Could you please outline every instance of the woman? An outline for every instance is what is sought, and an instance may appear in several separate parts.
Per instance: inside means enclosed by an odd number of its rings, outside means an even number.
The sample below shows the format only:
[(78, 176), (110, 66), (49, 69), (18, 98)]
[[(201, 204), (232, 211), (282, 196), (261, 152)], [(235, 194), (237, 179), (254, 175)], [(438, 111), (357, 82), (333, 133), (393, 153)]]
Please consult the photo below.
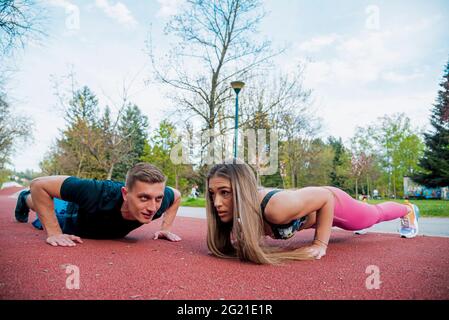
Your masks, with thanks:
[[(319, 259), (326, 254), (332, 226), (336, 226), (346, 230), (358, 230), (368, 228), (379, 222), (401, 218), (401, 226), (400, 233), (402, 237), (411, 238), (417, 236), (419, 211), (416, 205), (387, 202), (377, 205), (372, 205), (355, 200), (340, 189), (332, 187), (308, 187), (295, 190), (273, 190), (258, 188), (254, 174), (249, 166), (243, 163), (225, 163), (216, 165), (208, 172), (206, 189), (208, 230), (207, 241), (209, 250), (215, 255), (222, 258), (231, 258), (235, 257), (260, 264), (277, 264), (285, 260), (302, 260)], [(308, 246), (287, 251), (267, 246), (263, 241), (265, 235), (278, 239), (289, 239), (295, 232), (310, 228), (315, 228), (314, 241)]]

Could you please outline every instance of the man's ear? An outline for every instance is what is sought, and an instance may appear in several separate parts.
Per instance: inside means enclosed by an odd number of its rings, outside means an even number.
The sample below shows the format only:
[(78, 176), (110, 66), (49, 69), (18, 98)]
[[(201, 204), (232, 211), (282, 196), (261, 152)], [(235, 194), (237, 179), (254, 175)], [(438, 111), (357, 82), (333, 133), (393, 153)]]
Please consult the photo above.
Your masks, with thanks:
[(121, 190), (122, 196), (124, 200), (127, 200), (127, 197), (128, 191), (126, 187), (122, 187)]

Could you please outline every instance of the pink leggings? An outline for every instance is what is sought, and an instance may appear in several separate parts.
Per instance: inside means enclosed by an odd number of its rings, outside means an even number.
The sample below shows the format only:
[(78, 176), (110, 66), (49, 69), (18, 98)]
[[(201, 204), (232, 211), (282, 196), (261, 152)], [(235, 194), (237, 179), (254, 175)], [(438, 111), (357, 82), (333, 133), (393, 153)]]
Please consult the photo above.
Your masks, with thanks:
[(345, 230), (359, 230), (368, 228), (380, 222), (393, 220), (405, 216), (407, 213), (407, 205), (405, 205), (393, 202), (385, 202), (380, 204), (374, 205), (355, 200), (349, 195), (340, 189), (333, 187), (325, 187), (332, 191), (336, 197), (335, 202), (333, 226), (341, 228)]

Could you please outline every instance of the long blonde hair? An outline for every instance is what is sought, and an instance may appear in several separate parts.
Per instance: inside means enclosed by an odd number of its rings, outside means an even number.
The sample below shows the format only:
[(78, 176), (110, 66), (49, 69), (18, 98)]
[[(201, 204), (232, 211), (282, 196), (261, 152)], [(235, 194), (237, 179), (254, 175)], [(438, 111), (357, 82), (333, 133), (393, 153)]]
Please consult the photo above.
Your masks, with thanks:
[[(207, 244), (210, 251), (216, 256), (222, 258), (234, 258), (238, 257), (240, 260), (249, 261), (260, 264), (278, 264), (285, 260), (307, 260), (311, 258), (301, 252), (295, 252), (295, 250), (285, 250), (283, 251), (276, 247), (268, 247), (264, 242), (264, 222), (261, 211), (258, 195), (258, 188), (254, 173), (248, 165), (242, 162), (237, 163), (228, 163), (218, 164), (212, 167), (208, 174), (206, 184), (206, 200), (207, 224), (208, 228), (207, 235)], [(209, 180), (214, 177), (221, 177), (229, 180), (232, 188), (233, 208), (233, 218), (232, 222), (224, 223), (220, 220), (209, 191)]]

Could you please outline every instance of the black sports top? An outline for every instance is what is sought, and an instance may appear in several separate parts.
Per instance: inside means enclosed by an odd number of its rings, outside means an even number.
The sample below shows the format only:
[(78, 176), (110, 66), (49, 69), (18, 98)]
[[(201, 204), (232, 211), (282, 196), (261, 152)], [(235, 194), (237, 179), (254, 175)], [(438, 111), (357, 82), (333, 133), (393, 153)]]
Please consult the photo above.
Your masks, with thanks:
[(265, 209), (271, 197), (282, 190), (272, 190), (266, 194), (262, 201), (261, 205), (261, 209), (263, 218), (270, 226), (274, 235), (275, 239), (287, 239), (293, 236), (300, 228), (305, 222), (306, 218), (305, 216), (294, 220), (287, 224), (275, 224), (271, 223), (266, 219), (265, 214)]

